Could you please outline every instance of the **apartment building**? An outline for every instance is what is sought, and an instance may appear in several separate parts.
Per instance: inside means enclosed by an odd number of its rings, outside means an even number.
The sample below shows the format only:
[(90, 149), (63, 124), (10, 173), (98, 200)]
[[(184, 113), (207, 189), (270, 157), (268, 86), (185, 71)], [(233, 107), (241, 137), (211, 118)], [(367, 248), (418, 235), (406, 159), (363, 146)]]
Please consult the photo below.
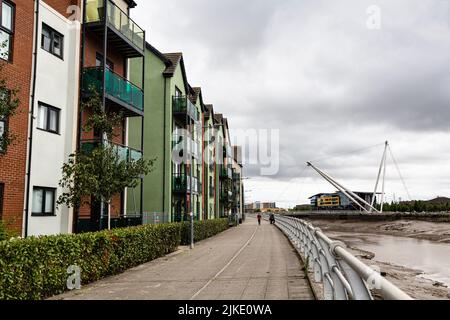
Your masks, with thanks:
[(216, 163), (214, 157), (216, 148), (215, 139), (214, 114), (214, 108), (212, 104), (205, 105), (205, 111), (203, 114), (204, 131), (203, 144), (203, 159), (204, 163), (203, 167), (204, 177), (203, 191), (204, 207), (204, 217), (207, 219), (213, 219), (218, 218), (218, 211), (216, 211), (216, 205), (215, 201), (216, 191), (216, 184), (215, 180), (216, 174)]
[[(233, 163), (227, 119), (220, 114), (215, 115), (213, 106), (204, 103), (202, 88), (189, 86), (182, 53), (163, 54), (146, 42), (145, 33), (129, 16), (136, 3), (131, 0), (0, 0), (0, 38), (6, 45), (1, 50), (2, 77), (6, 78), (6, 89), (13, 90), (19, 88), (20, 105), (17, 113), (9, 119), (0, 118), (0, 134), (10, 131), (14, 133), (14, 143), (4, 150), (0, 150), (0, 219), (23, 236), (92, 231), (150, 223), (188, 220), (191, 212), (197, 220), (225, 217), (238, 208), (232, 194), (239, 194), (233, 182)], [(107, 203), (89, 196), (81, 207), (72, 209), (55, 204), (63, 191), (59, 185), (62, 174), (61, 169), (71, 154), (77, 151), (88, 153), (101, 146), (113, 146), (123, 160), (132, 161), (144, 158), (154, 160), (153, 171), (135, 188), (127, 188)], [(120, 125), (115, 126), (113, 137), (85, 128), (94, 111), (80, 107), (95, 96), (100, 98), (102, 111), (108, 114), (119, 113), (123, 116)], [(10, 98), (7, 90), (0, 98)]]
[[(84, 126), (93, 114), (91, 110), (79, 109), (78, 148), (84, 152), (89, 152), (101, 145), (113, 145), (122, 159), (126, 161), (142, 159), (143, 145), (143, 138), (134, 143), (133, 147), (129, 146), (127, 133), (129, 119), (140, 118), (144, 117), (144, 105), (143, 74), (145, 62), (145, 31), (130, 18), (130, 10), (137, 5), (133, 0), (83, 0), (83, 16), (81, 50), (81, 103), (89, 99), (96, 94), (102, 99), (102, 110), (108, 114), (123, 114), (121, 125), (115, 127), (113, 136), (108, 142), (105, 133), (84, 130)], [(141, 183), (136, 189), (126, 190), (114, 196), (109, 205), (93, 198), (88, 199), (88, 204), (76, 209), (74, 232), (93, 231), (109, 228), (137, 225), (142, 224), (142, 210), (141, 195), (143, 187)], [(140, 71), (134, 70), (135, 82), (128, 80), (128, 65), (136, 60), (141, 64)], [(132, 193), (135, 197), (127, 197), (127, 193)], [(126, 208), (133, 208), (131, 212)]]
[(28, 0), (18, 0), (12, 1), (0, 0), (0, 43), (5, 45), (0, 48), (0, 63), (2, 67), (0, 77), (6, 81), (6, 87), (1, 94), (0, 99), (11, 99), (11, 90), (19, 90), (17, 96), (20, 101), (16, 114), (7, 119), (0, 118), (0, 135), (8, 131), (15, 136), (14, 142), (5, 149), (0, 150), (0, 219), (11, 229), (20, 234), (22, 233), (24, 220), (23, 218), (27, 154), (27, 144), (29, 120), (31, 77), (33, 66), (34, 18), (35, 2)]
[(66, 233), (72, 232), (73, 224), (73, 210), (63, 206), (57, 207), (55, 204), (57, 197), (63, 192), (57, 184), (61, 178), (61, 168), (68, 158), (76, 149), (76, 138), (79, 84), (80, 22), (72, 21), (43, 1), (39, 1), (39, 6), (35, 19), (37, 37), (36, 56), (33, 77), (34, 89), (31, 99), (31, 106), (30, 111), (33, 116), (30, 122), (28, 157), (29, 168), (28, 172), (29, 180), (26, 191), (25, 219), (24, 234), (29, 235), (44, 235)]
[(232, 163), (233, 180), (232, 185), (233, 185), (232, 190), (233, 195), (232, 210), (232, 214), (236, 214), (241, 220), (244, 210), (243, 205), (244, 202), (243, 195), (242, 170), (243, 172), (242, 153), (242, 148), (239, 146), (233, 146), (232, 149), (233, 152)]
[[(200, 94), (196, 99), (196, 94), (188, 82), (182, 53), (173, 53), (163, 54), (147, 43), (145, 53), (146, 57), (145, 74), (145, 89), (147, 93), (145, 101), (147, 111), (142, 125), (142, 120), (134, 119), (130, 121), (129, 132), (129, 139), (130, 145), (134, 145), (139, 136), (144, 136), (145, 159), (154, 159), (153, 171), (144, 178), (145, 196), (143, 200), (144, 213), (147, 218), (147, 224), (156, 221), (182, 221), (190, 219), (189, 215), (192, 211), (195, 218), (202, 219), (201, 181), (202, 177), (202, 150), (201, 145), (203, 124), (201, 119), (203, 104)], [(133, 80), (137, 70), (141, 69), (141, 64), (137, 62), (131, 64), (131, 77)]]

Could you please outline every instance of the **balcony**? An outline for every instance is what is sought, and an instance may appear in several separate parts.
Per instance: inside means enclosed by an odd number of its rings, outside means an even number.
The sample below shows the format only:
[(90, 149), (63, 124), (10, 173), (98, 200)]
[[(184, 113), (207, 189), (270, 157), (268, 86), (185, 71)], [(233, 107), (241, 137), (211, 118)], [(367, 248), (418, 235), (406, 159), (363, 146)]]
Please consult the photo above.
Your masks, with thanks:
[(233, 200), (233, 195), (232, 191), (228, 190), (224, 189), (226, 190), (221, 190), (220, 195), (220, 201), (224, 203), (231, 203)]
[(228, 158), (232, 158), (233, 154), (232, 156), (232, 149), (229, 144), (226, 144), (223, 148), (223, 152), (224, 156), (226, 156)]
[(232, 170), (231, 168), (223, 167), (222, 167), (220, 171), (220, 178), (225, 179), (232, 179)]
[(195, 107), (189, 99), (185, 96), (173, 96), (172, 101), (172, 105), (173, 115), (181, 118), (184, 117), (189, 117), (193, 120), (195, 121), (199, 121), (199, 114), (196, 107)]
[[(142, 159), (143, 155), (141, 151), (125, 146), (107, 141), (105, 141), (105, 145), (112, 145), (119, 157), (121, 161), (133, 162)], [(97, 148), (101, 145), (101, 142), (98, 138), (93, 140), (85, 140), (81, 141), (81, 151), (86, 154), (90, 154)]]
[(197, 177), (192, 177), (191, 179), (191, 176), (185, 173), (175, 173), (172, 177), (172, 188), (173, 192), (178, 193), (191, 193), (192, 189), (192, 193), (196, 194), (201, 193), (201, 189), (202, 185), (199, 181)]
[[(104, 26), (106, 24), (108, 32), (108, 46), (119, 52), (123, 55), (128, 58), (143, 56), (145, 47), (145, 31), (141, 28), (123, 11), (110, 0), (86, 0), (86, 8), (85, 25), (87, 29), (97, 34), (103, 38), (105, 30)], [(104, 4), (106, 1), (106, 20), (105, 17), (105, 9)]]
[(83, 75), (83, 90), (85, 95), (89, 95), (94, 90), (101, 95), (103, 91), (103, 72), (105, 76), (105, 90), (106, 98), (116, 105), (125, 109), (125, 115), (143, 115), (144, 109), (144, 95), (143, 90), (138, 87), (119, 75), (115, 73), (108, 68), (98, 67), (91, 67), (89, 68), (84, 68)]
[(182, 135), (174, 135), (173, 137), (172, 146), (172, 150), (177, 150), (175, 151), (179, 152), (183, 151), (183, 156), (185, 150), (187, 154), (188, 155), (193, 157), (198, 160), (201, 156), (201, 152), (199, 146), (199, 142), (195, 141), (189, 137), (186, 137)]

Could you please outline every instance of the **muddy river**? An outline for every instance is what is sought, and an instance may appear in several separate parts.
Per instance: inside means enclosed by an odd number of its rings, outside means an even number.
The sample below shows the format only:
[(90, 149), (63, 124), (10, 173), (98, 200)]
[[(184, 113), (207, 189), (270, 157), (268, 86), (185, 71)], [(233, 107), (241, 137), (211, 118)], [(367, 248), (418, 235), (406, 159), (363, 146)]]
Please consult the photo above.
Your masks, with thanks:
[(327, 234), (332, 238), (337, 238), (346, 242), (349, 246), (358, 248), (375, 254), (374, 261), (384, 262), (422, 271), (423, 273), (418, 277), (423, 277), (430, 280), (442, 283), (450, 288), (450, 244), (411, 238), (386, 235), (361, 233), (356, 233), (331, 231)]

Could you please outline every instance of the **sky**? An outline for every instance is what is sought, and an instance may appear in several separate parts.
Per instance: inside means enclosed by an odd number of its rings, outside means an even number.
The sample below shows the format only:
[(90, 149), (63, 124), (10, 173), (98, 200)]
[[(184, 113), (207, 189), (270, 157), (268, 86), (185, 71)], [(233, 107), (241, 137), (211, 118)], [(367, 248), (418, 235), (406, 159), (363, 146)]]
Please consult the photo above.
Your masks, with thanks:
[[(256, 133), (256, 139), (249, 139), (244, 148), (246, 201), (275, 201), (281, 208), (309, 202), (308, 197), (319, 192), (336, 191), (305, 163), (309, 160), (350, 189), (361, 191), (373, 191), (384, 147), (384, 141), (388, 140), (396, 162), (388, 155), (386, 171), (386, 200), (429, 199), (439, 196), (450, 196), (450, 23), (450, 0), (245, 0), (159, 0), (141, 1), (131, 15), (136, 22), (147, 31), (147, 41), (162, 52), (183, 52), (189, 83), (202, 88), (205, 103), (212, 103), (217, 113), (223, 113), (229, 120), (232, 138), (241, 143), (243, 134)], [(269, 176), (261, 169), (268, 166), (267, 158), (275, 167)], [(250, 152), (258, 147), (259, 154)]]

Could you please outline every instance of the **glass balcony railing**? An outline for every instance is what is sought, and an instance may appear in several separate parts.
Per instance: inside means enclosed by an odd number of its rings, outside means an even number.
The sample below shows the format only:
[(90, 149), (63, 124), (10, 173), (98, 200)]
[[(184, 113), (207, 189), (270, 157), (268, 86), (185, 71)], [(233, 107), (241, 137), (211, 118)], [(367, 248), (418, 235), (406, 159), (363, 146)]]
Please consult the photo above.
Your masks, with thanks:
[(228, 179), (232, 179), (232, 169), (227, 167), (222, 167), (220, 173), (220, 177)]
[(228, 144), (224, 146), (223, 151), (224, 155), (228, 158), (231, 158), (232, 156), (232, 147), (231, 149), (230, 144), (229, 146)]
[[(104, 141), (105, 145), (112, 145), (114, 149), (117, 153), (121, 161), (133, 162), (142, 159), (143, 155), (141, 151), (125, 146), (115, 143), (108, 141)], [(85, 140), (81, 141), (81, 151), (87, 154), (91, 153), (97, 148), (101, 145), (101, 141), (98, 138), (93, 140)]]
[(195, 107), (189, 99), (185, 96), (174, 96), (172, 101), (173, 107), (173, 113), (185, 113), (189, 116), (195, 121), (199, 121), (199, 114), (196, 107)]
[(200, 193), (202, 185), (199, 181), (197, 177), (191, 177), (189, 174), (185, 173), (175, 173), (172, 177), (172, 187), (173, 191), (178, 192), (189, 192), (192, 190), (193, 193)]
[(178, 174), (173, 174), (172, 179), (172, 187), (173, 191), (180, 192), (184, 192), (190, 190), (190, 177), (183, 173), (176, 173)]
[(100, 95), (103, 91), (103, 73), (105, 69), (105, 82), (106, 86), (105, 90), (108, 95), (117, 99), (131, 107), (132, 109), (136, 109), (142, 112), (144, 109), (144, 94), (141, 89), (124, 78), (115, 73), (108, 68), (104, 69), (103, 67), (92, 67), (90, 68), (84, 68), (83, 77), (83, 89), (88, 92), (95, 89)]
[(86, 5), (86, 23), (97, 22), (104, 22), (104, 3), (106, 2), (107, 6), (106, 11), (107, 17), (106, 21), (109, 27), (113, 28), (139, 49), (143, 51), (145, 47), (145, 32), (123, 11), (110, 0), (87, 0)]
[(197, 159), (201, 157), (201, 152), (200, 147), (198, 142), (193, 140), (189, 137), (190, 138), (185, 138), (185, 136), (181, 135), (174, 135), (173, 138), (172, 142), (172, 146), (173, 150), (181, 151), (182, 150), (187, 152), (187, 154)]

